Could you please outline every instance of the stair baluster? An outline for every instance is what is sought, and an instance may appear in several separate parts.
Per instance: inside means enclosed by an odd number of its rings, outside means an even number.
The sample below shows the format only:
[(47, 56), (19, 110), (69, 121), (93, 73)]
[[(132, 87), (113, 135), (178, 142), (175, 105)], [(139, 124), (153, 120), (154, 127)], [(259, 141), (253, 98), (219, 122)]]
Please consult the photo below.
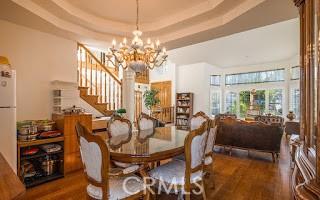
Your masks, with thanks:
[(121, 82), (117, 76), (118, 73), (114, 74), (116, 70), (114, 72), (110, 71), (110, 68), (106, 66), (88, 49), (83, 45), (78, 43), (78, 81), (80, 93), (81, 98), (91, 105), (97, 110), (103, 114), (107, 116), (111, 115), (115, 110), (121, 108), (121, 100), (122, 96), (121, 92), (122, 86)]

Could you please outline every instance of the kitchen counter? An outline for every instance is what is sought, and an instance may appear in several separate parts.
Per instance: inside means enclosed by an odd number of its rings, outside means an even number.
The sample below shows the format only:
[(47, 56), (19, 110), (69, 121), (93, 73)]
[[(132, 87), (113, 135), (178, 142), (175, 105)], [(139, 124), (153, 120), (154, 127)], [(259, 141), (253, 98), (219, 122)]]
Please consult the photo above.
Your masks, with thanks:
[(101, 117), (99, 118), (94, 118), (92, 121), (92, 129), (93, 131), (97, 130), (100, 131), (98, 130), (105, 131), (107, 128), (109, 120), (110, 122), (111, 117)]

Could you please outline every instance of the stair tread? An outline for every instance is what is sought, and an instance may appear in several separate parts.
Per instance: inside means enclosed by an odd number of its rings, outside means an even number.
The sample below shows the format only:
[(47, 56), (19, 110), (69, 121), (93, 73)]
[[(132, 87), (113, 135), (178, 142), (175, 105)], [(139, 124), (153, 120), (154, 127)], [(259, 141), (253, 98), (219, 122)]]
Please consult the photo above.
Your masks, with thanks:
[(96, 105), (108, 105), (110, 103), (96, 103)]
[(88, 94), (85, 96), (94, 97), (99, 97), (99, 95), (92, 95)]

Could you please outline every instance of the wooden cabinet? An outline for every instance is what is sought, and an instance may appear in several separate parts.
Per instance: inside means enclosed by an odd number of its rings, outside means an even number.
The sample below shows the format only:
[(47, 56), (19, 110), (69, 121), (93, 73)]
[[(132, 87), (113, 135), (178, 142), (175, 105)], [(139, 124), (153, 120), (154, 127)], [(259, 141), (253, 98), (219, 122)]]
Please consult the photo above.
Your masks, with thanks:
[(79, 145), (77, 139), (77, 134), (75, 130), (75, 126), (77, 122), (81, 122), (80, 123), (91, 131), (92, 129), (92, 115), (90, 114), (69, 115), (59, 114), (53, 114), (53, 115), (52, 119), (56, 122), (57, 126), (57, 128), (63, 132), (64, 134), (64, 170), (65, 174), (68, 173), (81, 169), (83, 167), (82, 164), (79, 148)]
[(193, 114), (193, 93), (177, 93), (176, 98), (176, 126), (181, 129), (188, 130), (189, 128), (189, 120), (190, 118)]

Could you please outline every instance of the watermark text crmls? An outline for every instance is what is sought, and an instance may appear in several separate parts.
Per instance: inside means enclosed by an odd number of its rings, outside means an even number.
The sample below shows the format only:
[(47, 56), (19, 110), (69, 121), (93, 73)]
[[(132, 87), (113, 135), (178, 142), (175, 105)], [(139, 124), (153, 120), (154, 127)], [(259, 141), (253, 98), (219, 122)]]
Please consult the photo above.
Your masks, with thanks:
[[(167, 194), (173, 194), (171, 193), (177, 194), (179, 193), (188, 194), (184, 189), (183, 185), (174, 184), (174, 183), (178, 183), (177, 179), (178, 178), (174, 177), (170, 180), (171, 184), (166, 182), (161, 178), (158, 180), (155, 179), (150, 177), (144, 177), (143, 180), (143, 185), (144, 193), (149, 192), (152, 194), (159, 194), (163, 192)], [(140, 192), (134, 187), (132, 187), (132, 184), (137, 184), (141, 182), (141, 179), (138, 177), (132, 176), (134, 177), (129, 177), (125, 178), (125, 179), (122, 186), (124, 191), (128, 194), (131, 195), (136, 194), (134, 193)], [(200, 184), (201, 179), (197, 179), (199, 180), (193, 180), (193, 184), (194, 186), (190, 192), (196, 195), (199, 195), (203, 193), (204, 189), (202, 185), (203, 184)]]

